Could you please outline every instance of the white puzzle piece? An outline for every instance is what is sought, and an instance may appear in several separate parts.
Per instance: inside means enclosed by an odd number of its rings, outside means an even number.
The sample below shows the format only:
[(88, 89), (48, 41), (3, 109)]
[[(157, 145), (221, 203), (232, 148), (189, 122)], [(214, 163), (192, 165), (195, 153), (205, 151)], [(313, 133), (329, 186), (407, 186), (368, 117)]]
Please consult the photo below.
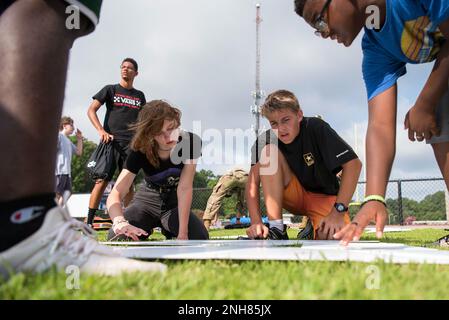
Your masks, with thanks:
[(168, 241), (134, 242), (121, 242), (103, 243), (113, 246), (113, 250), (129, 258), (146, 259), (154, 259), (207, 260), (211, 259), (228, 260), (278, 260), (283, 261), (287, 260), (294, 261), (342, 261), (373, 262), (380, 260), (390, 263), (416, 263), (449, 264), (449, 251), (417, 247), (412, 247), (397, 243), (384, 243), (376, 241), (363, 241), (350, 243), (347, 247), (340, 246), (339, 241), (307, 241), (289, 240), (281, 241), (259, 240), (188, 240), (184, 241), (170, 240)]
[[(392, 226), (386, 226), (383, 231), (384, 233), (401, 232), (406, 232), (413, 231), (413, 229), (405, 227), (397, 226), (398, 227)], [(366, 233), (374, 233), (376, 232), (376, 228), (374, 227), (369, 227), (365, 228), (365, 230)]]

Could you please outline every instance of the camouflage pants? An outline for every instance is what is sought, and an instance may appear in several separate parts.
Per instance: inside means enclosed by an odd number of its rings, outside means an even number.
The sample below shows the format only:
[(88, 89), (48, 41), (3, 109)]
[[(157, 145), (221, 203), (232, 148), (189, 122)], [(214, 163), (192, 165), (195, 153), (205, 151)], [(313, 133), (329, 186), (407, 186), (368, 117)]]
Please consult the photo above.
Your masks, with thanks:
[(245, 209), (244, 200), (245, 187), (247, 182), (248, 176), (239, 172), (235, 173), (227, 174), (221, 177), (218, 182), (215, 186), (211, 195), (208, 200), (206, 209), (203, 215), (203, 220), (211, 220), (212, 223), (215, 223), (218, 219), (218, 215), (221, 207), (225, 198), (230, 197), (234, 194), (236, 194), (237, 198), (236, 210), (238, 215), (242, 214)]

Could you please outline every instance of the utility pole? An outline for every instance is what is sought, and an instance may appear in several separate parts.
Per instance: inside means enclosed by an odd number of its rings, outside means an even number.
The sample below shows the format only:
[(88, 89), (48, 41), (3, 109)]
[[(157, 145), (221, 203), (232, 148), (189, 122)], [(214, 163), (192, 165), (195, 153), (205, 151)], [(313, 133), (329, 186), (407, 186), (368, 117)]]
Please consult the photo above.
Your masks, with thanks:
[(260, 80), (261, 56), (260, 52), (261, 50), (261, 34), (260, 27), (262, 20), (260, 13), (261, 9), (261, 5), (258, 3), (256, 6), (256, 71), (255, 86), (255, 90), (252, 95), (254, 99), (254, 105), (251, 106), (251, 112), (255, 118), (255, 124), (253, 128), (257, 137), (259, 135), (260, 123), (260, 108), (261, 104), (264, 94), (261, 89)]

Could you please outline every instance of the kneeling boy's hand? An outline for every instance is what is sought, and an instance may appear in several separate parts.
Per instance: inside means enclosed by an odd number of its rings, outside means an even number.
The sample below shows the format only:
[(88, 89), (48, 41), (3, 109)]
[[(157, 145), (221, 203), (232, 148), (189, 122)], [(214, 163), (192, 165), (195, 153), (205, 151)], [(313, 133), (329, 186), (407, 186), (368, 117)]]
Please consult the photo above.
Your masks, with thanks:
[(245, 231), (250, 239), (265, 239), (267, 238), (269, 233), (269, 229), (262, 223), (256, 223), (252, 225)]
[(366, 226), (373, 220), (376, 224), (376, 234), (377, 238), (382, 238), (383, 232), (388, 216), (388, 214), (385, 205), (380, 202), (376, 201), (371, 201), (366, 203), (355, 217), (351, 223), (343, 228), (340, 232), (337, 232), (334, 236), (335, 239), (341, 239), (341, 244), (346, 246), (350, 242), (359, 240)]
[(333, 208), (330, 214), (324, 218), (321, 222), (317, 231), (317, 240), (333, 240), (334, 234), (338, 232), (345, 227), (344, 214), (337, 212), (335, 208)]

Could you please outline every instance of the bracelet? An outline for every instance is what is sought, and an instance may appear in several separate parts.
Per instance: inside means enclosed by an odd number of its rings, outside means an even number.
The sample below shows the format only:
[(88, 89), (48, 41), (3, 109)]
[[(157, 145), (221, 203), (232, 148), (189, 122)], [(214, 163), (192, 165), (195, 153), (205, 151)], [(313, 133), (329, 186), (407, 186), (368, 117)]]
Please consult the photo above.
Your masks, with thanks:
[(119, 227), (124, 227), (130, 225), (128, 221), (127, 220), (123, 220), (116, 223), (115, 222), (112, 226), (112, 230), (113, 228), (114, 233), (116, 233), (116, 229)]
[(370, 195), (365, 197), (363, 202), (362, 205), (362, 206), (368, 202), (372, 201), (376, 201), (380, 202), (386, 206), (386, 202), (384, 197), (379, 195)]
[(116, 225), (117, 225), (123, 222), (128, 222), (125, 218), (124, 216), (118, 216), (114, 218), (113, 221), (113, 226)]

